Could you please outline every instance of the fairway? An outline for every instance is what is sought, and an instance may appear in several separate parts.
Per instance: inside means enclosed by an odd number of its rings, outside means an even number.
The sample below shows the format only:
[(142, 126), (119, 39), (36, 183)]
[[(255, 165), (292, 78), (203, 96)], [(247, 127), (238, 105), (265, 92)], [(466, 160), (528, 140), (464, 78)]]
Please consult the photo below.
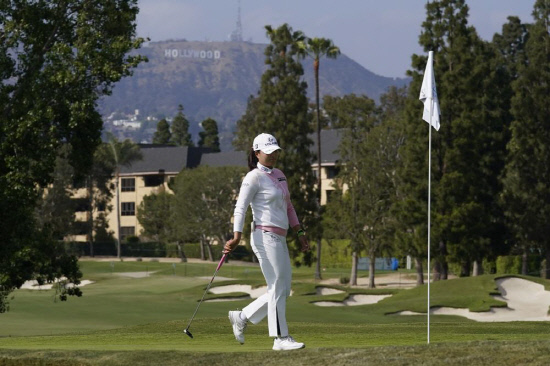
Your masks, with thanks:
[[(432, 315), (431, 320), (431, 344), (426, 346), (426, 315), (401, 316), (395, 314), (400, 311), (426, 312), (426, 285), (408, 290), (380, 287), (374, 290), (332, 285), (332, 289), (344, 292), (320, 296), (316, 290), (321, 284), (313, 281), (313, 268), (295, 268), (293, 294), (289, 299), (287, 312), (291, 334), (298, 340), (306, 343), (306, 349), (282, 354), (271, 350), (273, 340), (267, 336), (267, 321), (247, 328), (245, 345), (239, 345), (234, 339), (226, 312), (245, 306), (251, 299), (242, 299), (247, 293), (208, 294), (190, 328), (195, 339), (188, 338), (183, 332), (215, 268), (215, 263), (102, 262), (83, 261), (81, 265), (85, 280), (94, 282), (82, 288), (84, 295), (80, 298), (71, 298), (66, 302), (54, 302), (55, 290), (18, 290), (11, 302), (11, 311), (0, 315), (0, 364), (73, 364), (227, 364), (237, 362), (244, 364), (278, 364), (284, 362), (295, 364), (379, 364), (387, 361), (393, 364), (440, 364), (443, 359), (451, 363), (489, 364), (499, 360), (496, 364), (550, 364), (550, 322), (502, 322), (480, 323), (457, 316)], [(485, 276), (451, 280), (432, 284), (432, 306), (466, 307), (473, 311), (487, 311), (493, 306), (507, 305), (489, 295), (495, 293), (495, 276)], [(222, 267), (213, 286), (244, 284), (256, 287), (265, 285), (258, 266), (230, 262)], [(343, 301), (351, 294), (392, 295), (375, 304), (356, 306), (322, 307), (313, 304), (317, 301)], [(241, 298), (236, 301), (207, 301), (229, 297)], [(547, 286), (548, 281), (530, 278)]]

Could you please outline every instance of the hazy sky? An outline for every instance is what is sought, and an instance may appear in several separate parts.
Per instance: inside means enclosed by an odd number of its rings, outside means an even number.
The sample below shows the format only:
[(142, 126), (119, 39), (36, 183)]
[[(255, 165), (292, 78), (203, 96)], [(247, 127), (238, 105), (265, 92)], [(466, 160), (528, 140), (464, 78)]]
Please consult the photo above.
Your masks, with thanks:
[[(268, 24), (276, 27), (286, 22), (295, 30), (302, 30), (307, 36), (329, 38), (348, 56), (369, 70), (382, 76), (403, 77), (410, 66), (410, 55), (424, 52), (418, 44), (418, 38), (425, 15), (426, 0), (240, 0), (243, 38), (256, 43), (268, 43), (264, 27)], [(137, 22), (138, 36), (148, 37), (153, 41), (184, 38), (190, 41), (225, 41), (236, 27), (239, 0), (139, 0), (140, 11)], [(500, 32), (509, 15), (517, 15), (524, 22), (532, 22), (531, 14), (535, 0), (467, 0), (470, 11), (469, 24), (474, 26), (482, 39), (491, 40), (494, 33)]]

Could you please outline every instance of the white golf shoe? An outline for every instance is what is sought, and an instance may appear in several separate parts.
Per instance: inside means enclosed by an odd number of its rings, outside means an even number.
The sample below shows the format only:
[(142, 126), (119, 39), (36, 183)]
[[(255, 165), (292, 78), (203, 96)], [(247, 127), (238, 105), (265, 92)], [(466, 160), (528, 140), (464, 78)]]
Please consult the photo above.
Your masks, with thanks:
[(240, 316), (241, 315), (241, 311), (229, 311), (229, 315), (228, 316), (233, 328), (233, 332), (236, 340), (242, 344), (244, 344), (245, 341), (244, 332), (247, 326), (247, 321), (242, 320)]
[(300, 342), (296, 342), (290, 335), (286, 337), (276, 338), (275, 337), (273, 348), (273, 350), (291, 350), (300, 349), (305, 347), (305, 344)]

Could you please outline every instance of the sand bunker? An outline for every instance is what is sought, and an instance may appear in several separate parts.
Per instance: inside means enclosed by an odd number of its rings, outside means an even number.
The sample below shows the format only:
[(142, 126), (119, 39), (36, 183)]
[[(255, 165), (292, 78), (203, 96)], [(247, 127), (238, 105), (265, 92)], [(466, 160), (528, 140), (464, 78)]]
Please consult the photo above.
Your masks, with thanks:
[[(252, 286), (248, 285), (228, 285), (226, 286), (211, 287), (209, 291), (214, 294), (239, 293), (237, 292), (244, 293), (248, 293), (250, 298), (257, 298), (267, 292), (267, 287), (265, 286), (260, 287), (256, 288), (252, 288)], [(211, 299), (207, 301), (229, 301), (240, 300), (244, 298), (249, 298), (247, 297), (237, 297), (233, 298), (229, 298)]]
[[(497, 286), (502, 296), (494, 296), (494, 298), (508, 303), (506, 308), (492, 308), (487, 312), (471, 312), (467, 309), (462, 309), (442, 307), (431, 309), (431, 314), (442, 315), (453, 315), (462, 316), (480, 322), (498, 322), (521, 321), (549, 321), (550, 317), (548, 313), (550, 305), (550, 291), (545, 291), (544, 286), (531, 281), (519, 278), (505, 278), (496, 280)], [(426, 315), (407, 311), (399, 313), (401, 315)]]
[[(50, 284), (39, 285), (37, 281), (36, 280), (32, 280), (30, 281), (26, 281), (21, 287), (21, 289), (38, 290), (50, 290), (55, 285), (53, 284), (54, 283)], [(87, 280), (82, 280), (78, 287), (82, 287), (95, 282)], [(68, 289), (76, 286), (72, 283), (68, 283), (66, 286)]]
[(115, 272), (113, 273), (119, 276), (134, 278), (143, 278), (148, 277), (152, 274), (156, 272), (157, 271), (151, 271), (147, 272)]
[(312, 304), (319, 306), (327, 307), (332, 306), (355, 306), (362, 305), (373, 304), (377, 303), (383, 299), (393, 295), (366, 295), (358, 294), (356, 295), (350, 295), (348, 298), (341, 302), (339, 301), (323, 301), (315, 302)]

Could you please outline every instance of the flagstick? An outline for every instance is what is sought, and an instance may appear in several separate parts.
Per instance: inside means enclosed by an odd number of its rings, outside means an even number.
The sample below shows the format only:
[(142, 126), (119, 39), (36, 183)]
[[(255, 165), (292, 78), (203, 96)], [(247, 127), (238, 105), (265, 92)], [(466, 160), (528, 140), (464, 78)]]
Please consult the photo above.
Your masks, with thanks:
[[(428, 279), (428, 286), (427, 309), (427, 344), (431, 343), (430, 342), (430, 250), (431, 246), (430, 242), (431, 222), (431, 152), (432, 120), (432, 113), (430, 113), (430, 121), (428, 125), (429, 129), (429, 170), (428, 193), (428, 261), (427, 265)], [(430, 101), (431, 105), (431, 111), (433, 111), (433, 104), (434, 102), (432, 97)]]

